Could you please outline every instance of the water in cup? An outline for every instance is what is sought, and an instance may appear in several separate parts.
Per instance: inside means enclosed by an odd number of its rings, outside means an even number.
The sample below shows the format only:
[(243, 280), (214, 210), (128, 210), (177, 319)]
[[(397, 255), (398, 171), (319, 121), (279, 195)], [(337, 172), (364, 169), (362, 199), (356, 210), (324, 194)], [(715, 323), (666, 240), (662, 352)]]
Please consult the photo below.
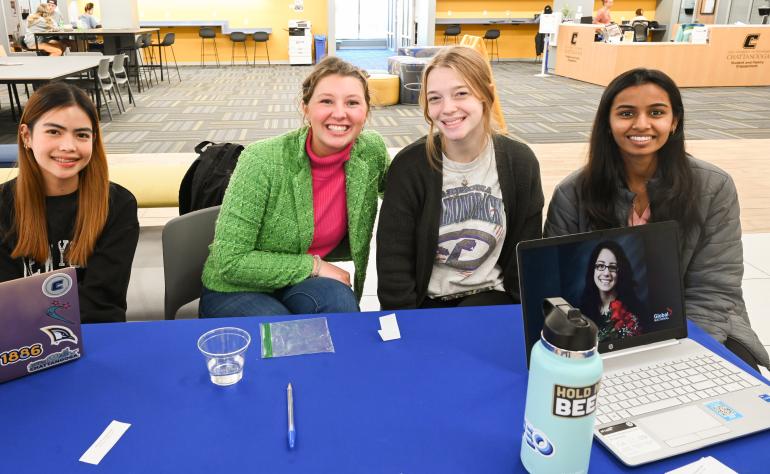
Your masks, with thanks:
[(250, 343), (251, 338), (248, 332), (238, 328), (226, 327), (212, 330), (205, 333), (198, 340), (198, 348), (205, 357), (212, 383), (223, 386), (235, 384), (242, 378), (245, 359), (244, 354)]
[(231, 358), (220, 360), (213, 358), (208, 360), (207, 365), (209, 370), (211, 381), (215, 384), (224, 386), (233, 384), (239, 381), (242, 377), (242, 370), (244, 362), (244, 357), (239, 355)]

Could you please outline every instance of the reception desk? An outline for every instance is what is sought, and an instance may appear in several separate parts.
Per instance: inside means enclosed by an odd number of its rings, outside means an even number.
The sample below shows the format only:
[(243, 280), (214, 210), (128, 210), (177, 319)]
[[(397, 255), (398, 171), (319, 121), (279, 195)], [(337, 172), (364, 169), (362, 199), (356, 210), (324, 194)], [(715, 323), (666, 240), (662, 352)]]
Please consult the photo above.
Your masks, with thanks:
[(709, 40), (707, 44), (644, 42), (624, 42), (617, 44), (594, 42), (595, 25), (562, 24), (559, 28), (555, 74), (604, 86), (621, 73), (637, 67), (644, 67), (661, 70), (673, 78), (680, 87), (755, 86), (770, 86), (770, 25), (709, 25)]

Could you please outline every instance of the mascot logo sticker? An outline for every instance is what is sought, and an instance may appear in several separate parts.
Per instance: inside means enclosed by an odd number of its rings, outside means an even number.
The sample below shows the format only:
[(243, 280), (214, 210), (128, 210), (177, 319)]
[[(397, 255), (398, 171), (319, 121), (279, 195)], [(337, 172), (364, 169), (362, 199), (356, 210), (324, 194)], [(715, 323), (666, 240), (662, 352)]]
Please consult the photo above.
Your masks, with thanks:
[(44, 280), (42, 287), (42, 292), (47, 296), (51, 298), (55, 298), (66, 295), (69, 292), (73, 285), (73, 281), (69, 275), (64, 273), (55, 273)]
[(63, 342), (70, 342), (74, 344), (78, 344), (78, 338), (71, 329), (64, 326), (53, 325), (40, 328), (41, 331), (49, 337), (52, 345), (57, 346)]

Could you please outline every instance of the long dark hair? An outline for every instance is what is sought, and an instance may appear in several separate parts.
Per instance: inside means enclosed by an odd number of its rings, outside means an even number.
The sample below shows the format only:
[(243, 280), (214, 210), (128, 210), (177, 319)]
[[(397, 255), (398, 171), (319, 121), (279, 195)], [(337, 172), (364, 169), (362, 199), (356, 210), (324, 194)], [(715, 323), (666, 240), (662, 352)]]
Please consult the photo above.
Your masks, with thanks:
[(28, 100), (21, 117), (18, 138), (18, 175), (16, 180), (15, 191), (13, 234), (17, 236), (17, 242), (11, 254), (12, 258), (31, 257), (42, 263), (49, 257), (49, 249), (46, 214), (44, 177), (31, 149), (26, 147), (21, 132), (21, 125), (27, 126), (30, 134), (37, 133), (34, 129), (39, 119), (45, 114), (53, 110), (71, 107), (77, 107), (89, 117), (92, 129), (92, 152), (89, 164), (79, 172), (78, 193), (78, 207), (71, 245), (66, 252), (69, 263), (85, 267), (106, 222), (109, 209), (109, 189), (108, 166), (102, 141), (97, 112), (93, 102), (79, 87), (63, 82), (53, 82), (38, 89)]
[(684, 108), (680, 92), (673, 80), (661, 71), (642, 68), (636, 68), (617, 76), (606, 88), (601, 98), (594, 122), (590, 142), (588, 162), (582, 172), (582, 189), (583, 203), (590, 222), (595, 229), (602, 229), (623, 226), (626, 222), (618, 222), (614, 208), (618, 192), (618, 183), (626, 183), (626, 172), (619, 148), (612, 135), (610, 124), (611, 107), (616, 96), (627, 88), (650, 83), (658, 86), (667, 93), (677, 125), (664, 145), (657, 152), (657, 167), (661, 182), (654, 194), (650, 196), (651, 221), (676, 220), (684, 234), (699, 221), (695, 177), (689, 165), (684, 145)]
[(617, 295), (616, 299), (621, 301), (625, 307), (639, 318), (642, 307), (636, 293), (636, 283), (630, 262), (621, 246), (617, 242), (607, 240), (596, 245), (589, 258), (584, 277), (584, 287), (581, 299), (580, 308), (583, 313), (599, 324), (601, 319), (599, 310), (602, 304), (599, 291), (594, 281), (595, 267), (596, 261), (601, 250), (606, 249), (613, 253), (617, 260), (618, 270), (616, 276), (616, 283), (614, 289)]

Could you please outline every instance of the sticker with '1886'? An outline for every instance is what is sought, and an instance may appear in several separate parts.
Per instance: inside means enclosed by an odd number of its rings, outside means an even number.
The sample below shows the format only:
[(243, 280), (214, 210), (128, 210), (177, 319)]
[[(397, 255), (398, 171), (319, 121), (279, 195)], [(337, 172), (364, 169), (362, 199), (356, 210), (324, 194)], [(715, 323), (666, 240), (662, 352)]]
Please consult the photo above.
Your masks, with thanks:
[(7, 366), (31, 358), (39, 357), (43, 352), (42, 344), (38, 343), (31, 345), (13, 349), (0, 353), (0, 366)]

